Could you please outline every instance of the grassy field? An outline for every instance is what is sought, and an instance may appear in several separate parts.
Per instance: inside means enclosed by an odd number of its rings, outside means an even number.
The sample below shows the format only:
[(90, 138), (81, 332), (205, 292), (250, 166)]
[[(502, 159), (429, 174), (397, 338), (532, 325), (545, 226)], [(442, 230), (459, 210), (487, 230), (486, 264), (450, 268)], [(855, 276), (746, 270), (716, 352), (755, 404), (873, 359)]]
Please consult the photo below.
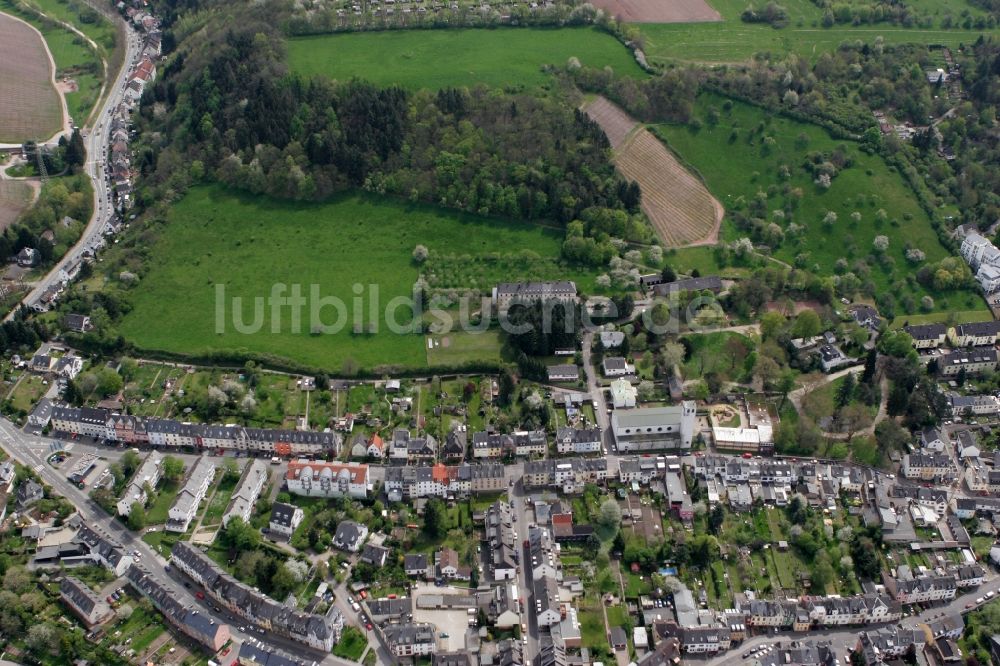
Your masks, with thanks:
[(354, 661), (359, 661), (367, 646), (367, 640), (360, 630), (351, 626), (347, 626), (344, 631), (341, 640), (335, 647), (333, 651), (334, 655), (340, 657)]
[(683, 365), (682, 371), (685, 378), (692, 379), (703, 377), (706, 373), (713, 372), (733, 381), (740, 381), (745, 374), (744, 360), (753, 348), (752, 342), (743, 335), (736, 333), (719, 332), (699, 335), (689, 335), (682, 340), (690, 349), (690, 353)]
[(291, 39), (288, 44), (288, 60), (292, 70), (307, 75), (325, 75), (342, 81), (359, 76), (380, 85), (397, 84), (413, 89), (484, 84), (491, 87), (521, 86), (532, 87), (543, 85), (550, 79), (541, 69), (546, 65), (565, 66), (569, 58), (576, 57), (585, 65), (601, 68), (609, 66), (618, 74), (640, 77), (643, 73), (627, 50), (612, 36), (592, 28), (572, 28), (554, 29), (502, 28), (498, 29), (469, 29), (392, 31), (314, 36)]
[[(740, 21), (740, 15), (749, 3), (745, 0), (712, 0), (710, 4), (723, 15), (725, 21), (709, 23), (640, 24), (646, 56), (657, 61), (673, 59), (698, 62), (731, 62), (749, 60), (755, 53), (769, 53), (777, 57), (791, 53), (814, 60), (823, 53), (835, 50), (842, 42), (860, 40), (871, 43), (880, 35), (886, 43), (909, 43), (938, 44), (951, 47), (973, 43), (983, 31), (959, 29), (940, 29), (940, 18), (949, 13), (956, 22), (963, 20), (963, 11), (976, 18), (984, 12), (963, 0), (915, 0), (905, 3), (919, 13), (932, 17), (933, 28), (909, 28), (887, 24), (853, 26), (839, 25), (829, 28), (821, 27), (822, 10), (809, 0), (783, 0), (780, 4), (788, 10), (789, 25), (782, 29), (775, 29), (765, 24), (750, 24)], [(987, 30), (985, 34), (999, 35), (998, 30)]]
[(0, 230), (4, 229), (14, 223), (20, 215), (33, 200), (33, 191), (30, 185), (21, 181), (2, 180), (0, 184)]
[(993, 320), (992, 314), (984, 305), (984, 309), (978, 310), (941, 312), (925, 314), (903, 315), (895, 317), (890, 327), (895, 329), (910, 325), (937, 323), (956, 324), (989, 321)]
[[(410, 319), (409, 307), (388, 310), (392, 298), (408, 296), (419, 273), (410, 256), (416, 244), (425, 244), (431, 252), (460, 250), (474, 263), (478, 256), (501, 250), (512, 252), (528, 250), (541, 255), (558, 256), (562, 235), (555, 230), (527, 224), (463, 216), (433, 208), (348, 195), (324, 204), (297, 204), (231, 194), (220, 188), (200, 188), (193, 190), (175, 206), (154, 251), (160, 257), (134, 291), (134, 308), (122, 323), (122, 333), (141, 348), (195, 354), (226, 350), (241, 350), (339, 371), (347, 364), (367, 369), (386, 364), (420, 368), (428, 366), (426, 339), (422, 334), (391, 332), (387, 317), (403, 325)], [(305, 305), (297, 333), (287, 307), (274, 319), (266, 302), (276, 284), (300, 286), (307, 301), (315, 284), (321, 297), (338, 297), (344, 305), (343, 313), (328, 305), (321, 313), (321, 321), (331, 327), (339, 320), (343, 328), (332, 334), (312, 334), (311, 305)], [(254, 298), (261, 298), (261, 328), (257, 333), (240, 333), (233, 323), (234, 297), (241, 297), (242, 321), (250, 324), (255, 318)], [(448, 356), (468, 360), (476, 357), (471, 348), (482, 347), (481, 359), (497, 359), (495, 340), (487, 345), (475, 341), (460, 345)], [(216, 285), (225, 285), (221, 318), (222, 333), (217, 332)], [(495, 280), (521, 278), (510, 272), (493, 276)], [(355, 329), (356, 318), (361, 319), (360, 332)]]
[(0, 99), (5, 100), (0, 107), (0, 142), (17, 143), (32, 139), (47, 139), (60, 130), (62, 123), (61, 105), (58, 92), (52, 84), (52, 66), (42, 38), (31, 26), (12, 16), (0, 13)]
[[(835, 140), (822, 128), (771, 114), (760, 108), (737, 102), (726, 112), (721, 96), (703, 95), (698, 100), (696, 115), (705, 120), (711, 108), (720, 111), (717, 125), (705, 122), (701, 129), (676, 125), (657, 125), (656, 129), (682, 157), (701, 173), (710, 189), (730, 211), (753, 199), (761, 191), (772, 191), (766, 202), (769, 217), (788, 202), (781, 190), (786, 186), (801, 189), (802, 196), (784, 220), (785, 230), (791, 222), (806, 227), (797, 238), (787, 237), (773, 255), (791, 264), (802, 254), (807, 267), (821, 274), (833, 274), (838, 260), (843, 258), (851, 271), (859, 260), (868, 260), (875, 236), (886, 235), (890, 242), (886, 255), (892, 259), (892, 265), (869, 261), (870, 276), (877, 289), (891, 291), (898, 299), (908, 294), (917, 299), (925, 293), (919, 286), (904, 285), (904, 278), (914, 270), (905, 257), (906, 242), (925, 252), (927, 262), (935, 262), (948, 255), (902, 177), (887, 166), (880, 157), (863, 153), (855, 142)], [(816, 150), (827, 155), (841, 148), (854, 163), (838, 173), (827, 191), (814, 184), (812, 175), (802, 166), (808, 153)], [(981, 306), (982, 300), (970, 291), (933, 295), (938, 310), (954, 309), (971, 310)], [(729, 240), (744, 235), (727, 216), (721, 235)], [(828, 211), (836, 212), (837, 220), (832, 226), (822, 222)], [(887, 212), (887, 221), (879, 222), (875, 216), (880, 209)], [(787, 180), (778, 175), (783, 166), (788, 168)], [(851, 219), (855, 211), (861, 215), (860, 223)]]

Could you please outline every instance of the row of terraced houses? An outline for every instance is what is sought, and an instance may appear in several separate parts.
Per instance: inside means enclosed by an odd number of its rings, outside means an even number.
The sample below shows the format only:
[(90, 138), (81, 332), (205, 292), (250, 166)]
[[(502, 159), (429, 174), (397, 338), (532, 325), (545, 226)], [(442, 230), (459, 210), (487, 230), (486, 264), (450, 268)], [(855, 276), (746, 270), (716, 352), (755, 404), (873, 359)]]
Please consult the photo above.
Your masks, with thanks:
[(53, 408), (51, 422), (53, 430), (58, 433), (101, 439), (129, 444), (146, 444), (171, 448), (220, 449), (254, 452), (275, 456), (289, 456), (337, 454), (343, 441), (339, 433), (252, 428), (236, 425), (213, 425), (186, 423), (168, 419), (149, 419), (138, 416), (114, 413), (106, 409), (85, 407), (79, 408), (58, 406)]

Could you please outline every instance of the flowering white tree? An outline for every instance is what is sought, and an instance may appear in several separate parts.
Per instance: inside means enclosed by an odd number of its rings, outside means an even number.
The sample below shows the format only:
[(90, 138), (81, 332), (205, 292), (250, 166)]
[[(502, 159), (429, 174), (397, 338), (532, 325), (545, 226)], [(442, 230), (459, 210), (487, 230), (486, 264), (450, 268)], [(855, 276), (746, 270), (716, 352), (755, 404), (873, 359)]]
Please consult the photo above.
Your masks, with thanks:
[(823, 223), (828, 226), (831, 226), (837, 222), (838, 217), (837, 213), (831, 210), (828, 210), (825, 215), (823, 219)]
[(921, 250), (917, 248), (911, 248), (906, 251), (905, 255), (907, 260), (915, 263), (919, 263), (925, 260), (925, 253)]
[(889, 245), (889, 240), (887, 236), (883, 235), (879, 235), (874, 238), (873, 243), (873, 247), (876, 251), (880, 252), (884, 252), (888, 249)]

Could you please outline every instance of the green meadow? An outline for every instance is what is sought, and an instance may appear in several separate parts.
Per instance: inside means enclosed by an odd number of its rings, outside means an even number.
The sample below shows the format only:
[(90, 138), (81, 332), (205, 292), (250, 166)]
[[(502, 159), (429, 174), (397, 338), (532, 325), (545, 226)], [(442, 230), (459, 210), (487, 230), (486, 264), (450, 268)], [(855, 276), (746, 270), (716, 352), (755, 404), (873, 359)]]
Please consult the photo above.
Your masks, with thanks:
[[(724, 98), (706, 94), (698, 98), (695, 114), (702, 122), (700, 129), (690, 125), (656, 125), (653, 129), (689, 164), (698, 172), (714, 194), (730, 212), (765, 192), (769, 218), (788, 201), (782, 192), (798, 188), (803, 195), (786, 219), (775, 218), (787, 233), (790, 222), (805, 227), (798, 237), (788, 233), (773, 256), (791, 264), (802, 254), (805, 267), (832, 276), (839, 259), (846, 259), (850, 271), (860, 259), (870, 265), (870, 279), (879, 290), (890, 290), (898, 299), (908, 294), (917, 299), (927, 292), (904, 281), (913, 271), (915, 266), (904, 257), (906, 242), (926, 253), (926, 262), (934, 262), (950, 255), (940, 243), (928, 217), (916, 201), (904, 180), (878, 156), (864, 153), (855, 142), (833, 139), (824, 128), (775, 115), (749, 104), (734, 102), (727, 112)], [(817, 151), (828, 155), (839, 147), (853, 163), (838, 173), (827, 191), (819, 187), (803, 166), (808, 152)], [(969, 292), (933, 293), (937, 309), (975, 310), (984, 308), (981, 298)], [(893, 265), (869, 260), (875, 236), (889, 237), (888, 255)], [(747, 235), (727, 215), (721, 234), (726, 241)], [(838, 219), (831, 226), (822, 222), (828, 211), (834, 211)], [(711, 108), (719, 112), (718, 122), (714, 125), (707, 120)], [(888, 219), (880, 222), (877, 218), (878, 209), (886, 211)], [(788, 171), (787, 181), (779, 173), (784, 166)], [(862, 220), (855, 222), (851, 217), (859, 212)]]
[[(781, 57), (793, 53), (811, 60), (836, 49), (841, 43), (860, 40), (871, 44), (880, 36), (886, 44), (915, 43), (956, 47), (962, 44), (971, 44), (985, 31), (956, 28), (940, 29), (941, 19), (948, 14), (957, 22), (963, 20), (965, 13), (975, 18), (986, 13), (965, 0), (909, 0), (905, 3), (921, 15), (931, 16), (933, 27), (903, 27), (887, 23), (855, 26), (840, 24), (827, 28), (821, 26), (823, 11), (810, 0), (781, 0), (780, 5), (786, 8), (789, 18), (788, 26), (779, 29), (760, 23), (744, 23), (739, 17), (749, 4), (748, 0), (710, 0), (710, 4), (723, 16), (723, 22), (662, 24), (639, 24), (645, 52), (650, 59), (714, 63), (747, 61), (759, 52)], [(1000, 35), (999, 30), (986, 30), (985, 34)], [(759, 0), (751, 4), (763, 7), (765, 0)]]
[(556, 29), (528, 28), (467, 29), (388, 31), (302, 37), (290, 39), (288, 43), (288, 61), (292, 70), (308, 76), (323, 75), (340, 81), (358, 77), (379, 85), (397, 84), (410, 89), (484, 85), (501, 88), (511, 86), (538, 87), (550, 80), (543, 70), (546, 65), (565, 66), (570, 57), (577, 57), (583, 65), (601, 68), (609, 65), (617, 74), (639, 77), (644, 75), (629, 51), (612, 36), (597, 29), (581, 27)]
[[(383, 314), (391, 298), (409, 295), (420, 270), (411, 257), (416, 244), (427, 246), (431, 256), (424, 269), (431, 271), (436, 253), (460, 253), (472, 265), (498, 253), (523, 254), (557, 261), (563, 237), (561, 230), (503, 220), (476, 218), (436, 208), (349, 194), (321, 204), (292, 203), (235, 194), (218, 187), (194, 188), (171, 209), (169, 220), (151, 250), (154, 260), (130, 296), (134, 307), (121, 323), (121, 332), (140, 349), (194, 355), (239, 351), (334, 371), (392, 365), (413, 368), (499, 360), (496, 335), (474, 336), (454, 335), (429, 353), (425, 334), (397, 334), (388, 330)], [(320, 297), (336, 296), (346, 304), (346, 325), (336, 334), (312, 334), (309, 304), (304, 307), (299, 333), (294, 332), (288, 309), (275, 321), (265, 299), (263, 324), (259, 333), (239, 333), (233, 323), (233, 296), (242, 298), (242, 322), (254, 321), (254, 297), (268, 298), (275, 283), (302, 285), (303, 296), (310, 297), (310, 285), (319, 285)], [(531, 278), (537, 262), (529, 261), (526, 275), (509, 268), (482, 276), (494, 282)], [(216, 285), (225, 285), (224, 332), (216, 332)], [(593, 275), (564, 268), (564, 279), (577, 279), (583, 288), (593, 283)], [(322, 324), (331, 325), (339, 318), (332, 307), (322, 311)], [(398, 322), (408, 322), (412, 312), (405, 306), (394, 315)], [(381, 307), (372, 309), (369, 300), (376, 289)], [(354, 330), (355, 313), (362, 316), (361, 330)], [(368, 330), (374, 320), (379, 330)]]

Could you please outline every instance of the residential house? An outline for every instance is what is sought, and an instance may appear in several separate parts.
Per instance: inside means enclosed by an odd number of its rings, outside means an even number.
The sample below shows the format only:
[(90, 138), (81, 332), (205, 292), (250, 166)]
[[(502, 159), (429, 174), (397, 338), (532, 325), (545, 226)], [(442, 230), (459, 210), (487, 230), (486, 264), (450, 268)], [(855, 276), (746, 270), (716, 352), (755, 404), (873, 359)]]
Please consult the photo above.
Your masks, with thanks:
[(279, 535), (289, 539), (304, 519), (304, 512), (301, 508), (294, 505), (281, 502), (274, 502), (272, 505), (269, 526), (270, 533)]
[(631, 383), (624, 379), (620, 378), (611, 382), (610, 389), (614, 409), (627, 409), (636, 407), (638, 394), (637, 388)]
[(177, 495), (175, 500), (168, 512), (168, 520), (164, 530), (185, 533), (197, 514), (198, 508), (214, 478), (216, 470), (216, 465), (213, 459), (208, 457), (202, 457), (197, 460), (189, 474), (184, 486)]
[(359, 561), (373, 566), (379, 568), (385, 566), (390, 553), (390, 549), (382, 546), (368, 543), (363, 547)]
[(997, 364), (997, 353), (994, 347), (969, 347), (952, 351), (941, 356), (938, 362), (938, 372), (943, 376), (954, 376), (964, 372), (968, 374), (976, 374), (995, 371)]
[(428, 558), (426, 554), (421, 553), (419, 554), (406, 554), (404, 557), (404, 570), (407, 576), (421, 578), (425, 578), (428, 570)]
[(940, 431), (936, 428), (925, 428), (921, 434), (921, 446), (926, 449), (939, 453), (945, 450), (946, 442)]
[(943, 453), (912, 453), (903, 456), (901, 471), (904, 477), (911, 479), (917, 479), (925, 481), (930, 481), (940, 478), (951, 477), (956, 473), (950, 455)]
[(485, 536), (483, 552), (488, 576), (494, 583), (514, 579), (516, 575), (518, 566), (518, 555), (520, 544), (515, 541), (513, 523), (513, 511), (510, 504), (502, 500), (497, 500), (487, 509), (484, 522)]
[(146, 488), (155, 488), (160, 478), (162, 461), (162, 456), (156, 452), (152, 452), (143, 462), (129, 483), (122, 497), (118, 502), (116, 508), (120, 516), (128, 516), (134, 504), (144, 505), (148, 499)]
[(385, 626), (383, 633), (387, 647), (392, 655), (396, 657), (407, 657), (427, 655), (436, 651), (436, 645), (433, 625), (427, 624), (399, 624)]
[(579, 367), (574, 364), (560, 364), (547, 366), (547, 373), (548, 381), (556, 383), (563, 382), (577, 382), (580, 380)]
[(620, 331), (601, 331), (600, 336), (601, 345), (605, 349), (613, 349), (621, 347), (625, 340), (625, 334)]
[(390, 621), (398, 621), (405, 620), (412, 613), (413, 607), (413, 602), (411, 597), (398, 597), (391, 599), (387, 598), (373, 599), (369, 599), (366, 604), (372, 621), (380, 625)]
[(894, 578), (883, 571), (883, 582), (887, 592), (898, 602), (904, 605), (954, 599), (957, 589), (957, 585), (954, 576), (925, 576), (907, 580)]
[(729, 650), (731, 643), (731, 634), (728, 627), (714, 626), (680, 626), (674, 621), (658, 621), (653, 623), (652, 630), (658, 642), (663, 640), (674, 639), (678, 641), (682, 654), (717, 654)]
[(346, 497), (362, 499), (367, 497), (369, 485), (369, 468), (367, 464), (349, 463), (332, 463), (304, 460), (289, 462), (285, 478), (285, 484), (289, 493), (310, 497)]
[(81, 333), (86, 333), (93, 329), (93, 323), (88, 315), (76, 314), (67, 314), (62, 319), (62, 325), (64, 329), (74, 332)]
[(84, 583), (78, 579), (71, 576), (66, 576), (59, 582), (60, 598), (85, 625), (89, 629), (105, 622), (114, 616), (114, 611), (107, 602), (94, 592)]
[(344, 623), (343, 618), (334, 606), (324, 615), (303, 612), (275, 601), (251, 587), (235, 579), (198, 548), (187, 542), (181, 541), (174, 545), (171, 554), (171, 564), (191, 578), (196, 583), (201, 585), (206, 595), (234, 614), (263, 630), (299, 642), (321, 651), (329, 652), (340, 637)]
[(978, 416), (997, 416), (1000, 412), (1000, 398), (990, 394), (965, 396), (952, 392), (946, 394), (953, 418), (960, 418), (970, 414)]
[(563, 618), (557, 581), (554, 575), (547, 573), (533, 580), (533, 598), (535, 605), (534, 609), (536, 622), (539, 627), (549, 627), (560, 622)]
[(1000, 321), (987, 321), (959, 324), (948, 329), (947, 337), (951, 345), (955, 347), (974, 347), (995, 345), (1000, 335)]
[(260, 459), (253, 459), (247, 467), (232, 495), (231, 500), (222, 518), (223, 525), (227, 526), (231, 520), (237, 517), (241, 518), (245, 523), (249, 523), (253, 508), (270, 476), (267, 463)]
[(905, 326), (903, 330), (910, 335), (913, 341), (913, 346), (917, 349), (935, 349), (945, 344), (948, 328), (943, 324), (927, 324), (919, 325)]
[(627, 362), (625, 358), (619, 357), (605, 357), (602, 362), (602, 370), (605, 377), (623, 377), (629, 375), (634, 374), (635, 368)]
[(435, 557), (435, 564), (437, 571), (439, 577), (448, 580), (468, 580), (471, 575), (471, 568), (460, 563), (458, 553), (454, 549), (448, 548), (443, 548), (436, 552)]
[(228, 624), (218, 622), (211, 616), (195, 606), (186, 606), (177, 599), (172, 589), (164, 586), (138, 565), (132, 565), (127, 572), (127, 578), (130, 585), (140, 594), (151, 601), (153, 605), (170, 625), (212, 652), (220, 651), (232, 638)]
[(349, 552), (358, 552), (368, 535), (368, 528), (356, 522), (348, 520), (344, 520), (339, 523), (333, 539), (332, 544), (335, 548)]
[(557, 453), (581, 455), (601, 453), (603, 449), (602, 431), (598, 428), (576, 428), (566, 426), (558, 428), (556, 435), (556, 443)]

